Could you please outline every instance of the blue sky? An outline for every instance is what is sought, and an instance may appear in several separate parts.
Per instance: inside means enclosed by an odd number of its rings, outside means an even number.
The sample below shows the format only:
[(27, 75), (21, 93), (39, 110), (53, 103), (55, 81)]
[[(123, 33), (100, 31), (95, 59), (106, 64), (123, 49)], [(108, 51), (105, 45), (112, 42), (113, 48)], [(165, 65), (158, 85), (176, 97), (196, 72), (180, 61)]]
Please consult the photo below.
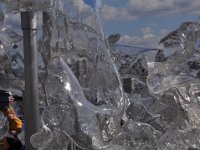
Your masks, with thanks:
[(189, 21), (197, 21), (200, 15), (200, 0), (103, 0), (103, 5), (102, 12), (104, 17), (103, 20), (103, 25), (106, 36), (108, 36), (113, 33), (120, 33), (122, 37), (119, 42), (134, 45), (144, 47), (152, 47), (156, 48), (160, 47), (158, 43), (160, 38), (161, 38), (171, 31), (175, 30), (182, 22)]
[[(159, 43), (159, 39), (163, 37), (168, 33), (176, 29), (182, 22), (189, 21), (197, 21), (200, 15), (200, 0), (102, 0), (103, 4), (102, 10), (103, 18), (103, 26), (106, 36), (108, 36), (113, 33), (121, 33), (121, 38), (119, 42), (132, 45), (143, 47), (158, 48), (160, 47)], [(14, 29), (21, 33), (19, 14), (18, 14), (18, 18), (14, 15), (9, 15), (6, 22), (8, 26)], [(87, 3), (91, 3), (95, 0), (84, 0), (89, 2)], [(39, 18), (40, 25), (41, 23), (42, 18)], [(79, 2), (83, 0), (74, 0), (74, 1)], [(10, 19), (13, 22), (9, 22)]]

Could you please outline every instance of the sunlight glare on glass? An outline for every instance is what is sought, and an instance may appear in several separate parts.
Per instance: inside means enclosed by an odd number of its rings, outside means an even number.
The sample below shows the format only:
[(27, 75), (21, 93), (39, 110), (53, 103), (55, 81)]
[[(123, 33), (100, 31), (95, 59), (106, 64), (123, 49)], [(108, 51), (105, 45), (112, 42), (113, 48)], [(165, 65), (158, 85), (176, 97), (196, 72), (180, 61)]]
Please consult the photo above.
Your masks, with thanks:
[(83, 106), (83, 104), (79, 102), (77, 102), (79, 106)]
[(71, 91), (71, 87), (70, 83), (67, 82), (65, 85), (65, 89), (68, 91)]

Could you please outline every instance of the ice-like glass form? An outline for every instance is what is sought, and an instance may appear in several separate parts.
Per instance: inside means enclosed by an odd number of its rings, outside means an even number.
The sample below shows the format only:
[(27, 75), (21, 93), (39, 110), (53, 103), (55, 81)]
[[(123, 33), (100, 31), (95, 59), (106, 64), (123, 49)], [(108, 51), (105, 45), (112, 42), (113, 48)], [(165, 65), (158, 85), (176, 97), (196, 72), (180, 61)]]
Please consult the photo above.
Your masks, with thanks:
[[(123, 95), (119, 95), (121, 90), (119, 88), (112, 92), (113, 95), (109, 95), (108, 99), (105, 95), (103, 95), (105, 99), (100, 99), (101, 100), (107, 100), (103, 104), (95, 105), (86, 99), (84, 92), (81, 86), (76, 78), (74, 74), (65, 62), (62, 57), (55, 57), (50, 61), (48, 68), (49, 75), (47, 76), (46, 87), (47, 92), (49, 97), (52, 101), (52, 103), (69, 103), (69, 97), (77, 109), (78, 121), (81, 129), (84, 133), (89, 135), (92, 139), (93, 145), (99, 147), (103, 146), (103, 142), (101, 132), (101, 126), (99, 126), (99, 123), (109, 122), (109, 118), (114, 119), (115, 126), (119, 126), (120, 120), (118, 115), (122, 115), (123, 111)], [(115, 96), (115, 101), (108, 101), (111, 96)], [(98, 121), (97, 114), (101, 116), (103, 120)], [(109, 134), (109, 129), (107, 129), (107, 133), (103, 134)], [(72, 136), (66, 129), (66, 133)], [(99, 97), (101, 98), (101, 94), (105, 94), (100, 92)], [(69, 110), (65, 110), (67, 114)], [(56, 84), (58, 86), (55, 86), (55, 82)], [(68, 122), (68, 119), (65, 120)], [(109, 90), (111, 90), (112, 86)], [(67, 123), (69, 124), (73, 122)], [(65, 128), (67, 127), (65, 124)], [(106, 126), (103, 128), (107, 128)]]
[(111, 145), (105, 149), (110, 150), (114, 149), (118, 150), (122, 150), (120, 149), (129, 150), (134, 149), (139, 150), (152, 149), (156, 149), (157, 145), (157, 140), (160, 138), (161, 134), (160, 132), (154, 129), (151, 125), (144, 123), (139, 122), (135, 122), (130, 119), (121, 129), (121, 131), (115, 138), (112, 142), (112, 145)]
[(1, 111), (0, 113), (0, 139), (2, 139), (8, 132), (8, 127), (7, 120), (3, 113)]
[(8, 47), (12, 45), (13, 43), (17, 43), (17, 42), (22, 40), (22, 36), (19, 35), (5, 26), (6, 25), (2, 25), (0, 33), (1, 36), (0, 37), (1, 45), (0, 46), (3, 47)]
[[(39, 72), (40, 104), (43, 109), (41, 112), (41, 121), (42, 127), (40, 131), (36, 133), (31, 137), (30, 141), (35, 148), (42, 150), (67, 149), (71, 141), (81, 149), (124, 150), (145, 150), (149, 149), (168, 150), (188, 150), (200, 148), (199, 135), (200, 128), (199, 93), (200, 86), (199, 82), (200, 70), (200, 56), (199, 52), (200, 48), (200, 26), (199, 22), (185, 22), (179, 28), (160, 40), (160, 43), (164, 45), (164, 50), (137, 47), (116, 43), (120, 39), (120, 34), (114, 34), (106, 40), (102, 27), (101, 18), (101, 0), (58, 0), (54, 1), (50, 0), (23, 0), (19, 1), (9, 0), (0, 5), (5, 5), (7, 10), (5, 12), (14, 13), (27, 10), (43, 10), (43, 34), (38, 43), (39, 54), (43, 57), (39, 61)], [(23, 71), (23, 54), (21, 54), (22, 49), (21, 36), (10, 30), (4, 25), (4, 10), (1, 8), (0, 19), (0, 89), (9, 90), (16, 92), (24, 90)], [(128, 77), (132, 79), (132, 87), (136, 89), (129, 94), (123, 92), (121, 83), (121, 79)], [(4, 136), (8, 130), (5, 125), (5, 117), (0, 113), (0, 139)], [(175, 53), (171, 53), (166, 56), (165, 51), (175, 51)]]
[(145, 48), (130, 46), (132, 45), (126, 45), (120, 44), (116, 43), (118, 44), (110, 44), (112, 55), (113, 58), (117, 66), (120, 73), (121, 78), (126, 77), (146, 77), (147, 75), (147, 61), (155, 62), (155, 57), (158, 50), (158, 49)]
[[(187, 22), (182, 24), (179, 28), (159, 41), (164, 44), (165, 49), (170, 53), (166, 57), (163, 50), (159, 50), (155, 53), (151, 53), (154, 58), (145, 60), (143, 56), (137, 55), (134, 57), (129, 54), (133, 53), (140, 54), (136, 51), (130, 51), (126, 56), (124, 51), (116, 53), (120, 50), (120, 48), (124, 50), (124, 47), (118, 44), (111, 44), (112, 49), (112, 53), (117, 64), (121, 75), (126, 77), (134, 77), (133, 84), (139, 81), (144, 83), (142, 89), (129, 95), (129, 103), (126, 107), (126, 112), (128, 120), (132, 119), (135, 122), (146, 123), (156, 130), (160, 132), (159, 138), (155, 139), (156, 146), (151, 148), (161, 150), (176, 149), (180, 150), (182, 149), (186, 150), (191, 149), (199, 149), (199, 138), (198, 134), (199, 130), (199, 95), (198, 97), (199, 89), (199, 84), (198, 80), (199, 74), (199, 35), (200, 35), (198, 22)], [(137, 69), (140, 70), (145, 66), (150, 68), (146, 68), (147, 82), (148, 88), (147, 90), (145, 80), (141, 80), (144, 75), (134, 70), (133, 73), (127, 71), (131, 61), (143, 57), (142, 62)], [(116, 143), (109, 146), (109, 149), (132, 149), (126, 144), (119, 144), (121, 140), (117, 139)], [(150, 148), (145, 144), (144, 146), (134, 147), (134, 149), (145, 149)], [(151, 94), (157, 98), (155, 98), (148, 95), (148, 90)], [(125, 134), (125, 138), (129, 137), (129, 134)], [(175, 53), (170, 52), (174, 48)], [(125, 139), (124, 141), (134, 141)], [(123, 66), (124, 65), (121, 70), (119, 66)], [(141, 54), (145, 54), (142, 50)], [(136, 144), (140, 144), (139, 140)], [(140, 91), (146, 91), (145, 93)], [(139, 130), (136, 127), (135, 130)]]
[[(178, 42), (180, 47), (182, 48), (170, 57), (162, 64), (158, 67), (155, 68), (149, 76), (148, 84), (152, 92), (157, 93), (168, 90), (168, 89), (172, 87), (169, 85), (175, 85), (180, 83), (181, 85), (181, 82), (186, 83), (184, 82), (190, 79), (187, 73), (189, 71), (189, 67), (187, 70), (186, 65), (184, 69), (183, 67), (183, 63), (185, 63), (186, 59), (190, 58), (196, 51), (194, 43), (197, 38), (197, 36), (198, 35), (194, 34), (199, 32), (194, 30), (198, 30), (198, 26), (188, 24), (194, 28), (188, 27), (189, 31), (185, 30), (182, 30), (185, 24), (180, 27), (180, 30), (175, 31), (172, 35), (172, 33), (168, 36), (167, 37), (166, 41), (167, 42), (163, 41), (166, 46), (174, 47), (178, 46), (176, 45)], [(172, 43), (174, 42), (174, 40), (176, 44), (169, 45), (165, 44), (168, 43)], [(186, 41), (190, 38), (194, 38), (190, 40), (190, 42)], [(160, 82), (158, 82), (153, 82), (153, 80), (158, 81)], [(164, 84), (160, 84), (161, 81)], [(194, 31), (192, 33), (191, 29), (192, 30)], [(181, 77), (179, 75), (180, 73)]]
[[(14, 94), (18, 93), (19, 90), (21, 92), (24, 88), (24, 84), (23, 79), (18, 76), (15, 71), (17, 71), (12, 68), (13, 60), (14, 60), (12, 57), (12, 53), (11, 51), (15, 48), (13, 48), (16, 43), (22, 40), (22, 36), (21, 36), (8, 28), (5, 24), (4, 22), (5, 16), (5, 12), (4, 5), (1, 1), (0, 6), (0, 89), (3, 90), (12, 92)], [(8, 125), (5, 117), (1, 111), (0, 116), (0, 139), (2, 139), (8, 131)]]
[(200, 148), (199, 137), (199, 128), (192, 128), (194, 129), (186, 130), (170, 130), (165, 133), (158, 141), (158, 149), (161, 150), (175, 150), (173, 149), (180, 150), (198, 150)]
[[(18, 70), (18, 68), (14, 68), (13, 64), (14, 62), (16, 66), (19, 62), (15, 61), (14, 56), (10, 54), (10, 50), (9, 50), (7, 46), (7, 49), (3, 48), (0, 48), (0, 63), (1, 61), (0, 70), (0, 89), (2, 90), (13, 91), (15, 93), (16, 91), (20, 91), (21, 92), (24, 88), (24, 82), (22, 78), (22, 77), (24, 75), (20, 74), (24, 72), (17, 72), (21, 70)], [(8, 49), (9, 51), (7, 51)]]
[[(198, 79), (197, 81), (198, 75), (198, 65), (199, 52), (198, 47), (196, 44), (200, 36), (200, 26), (198, 22), (186, 22), (181, 25), (179, 29), (178, 29), (172, 33), (169, 34), (164, 41), (161, 41), (168, 47), (176, 47), (181, 48), (174, 54), (167, 58), (167, 60), (160, 65), (158, 66), (149, 74), (147, 82), (150, 90), (152, 93), (157, 94), (162, 93), (171, 89), (178, 89), (179, 93), (177, 93), (183, 101), (187, 102), (194, 101), (198, 101), (198, 97), (197, 97), (193, 94), (196, 93), (193, 89), (196, 89), (198, 86)], [(168, 44), (166, 43), (171, 43), (172, 45)], [(179, 45), (176, 44), (179, 43)], [(175, 44), (172, 43), (174, 42)]]
[(5, 125), (6, 119), (6, 118), (2, 112), (0, 112), (0, 128), (1, 128)]
[(183, 120), (177, 124), (171, 124), (172, 126), (167, 128), (169, 129), (166, 132), (158, 142), (159, 148), (162, 149), (191, 149), (194, 147), (199, 147), (199, 137), (192, 133), (197, 133), (199, 130), (199, 125), (200, 121), (199, 114), (199, 67), (199, 45), (198, 43), (200, 35), (200, 26), (199, 22), (185, 22), (176, 30), (172, 32), (164, 38), (160, 40), (164, 45), (166, 49), (171, 48), (176, 49), (176, 52), (168, 57), (167, 59), (158, 65), (150, 72), (147, 78), (147, 82), (149, 90), (152, 94), (157, 96), (167, 94), (172, 95), (175, 102), (179, 109), (182, 110), (183, 116), (178, 117)]
[(7, 47), (7, 48), (12, 45), (12, 44), (17, 42), (21, 40), (22, 40), (22, 36), (18, 35), (18, 34), (11, 30), (7, 27), (6, 26), (4, 23), (5, 15), (5, 5), (2, 3), (0, 3), (0, 47), (3, 48)]
[[(60, 141), (66, 140), (66, 148), (70, 139), (78, 146), (83, 149), (103, 149), (107, 150), (114, 149), (119, 150), (123, 149), (125, 150), (134, 149), (138, 150), (153, 149), (184, 149), (186, 150), (200, 147), (198, 134), (199, 130), (199, 84), (198, 80), (199, 72), (199, 23), (193, 22), (183, 23), (178, 29), (161, 40), (166, 49), (173, 48), (178, 50), (173, 54), (165, 57), (162, 50), (152, 49), (144, 49), (117, 44), (114, 42), (109, 43), (112, 50), (110, 55), (101, 30), (94, 30), (99, 26), (95, 26), (91, 22), (83, 23), (85, 18), (77, 17), (79, 8), (75, 3), (70, 3), (73, 9), (65, 11), (60, 25), (64, 24), (62, 30), (66, 31), (65, 44), (55, 38), (55, 34), (49, 34), (51, 38), (47, 38), (52, 25), (53, 20), (46, 26), (42, 41), (46, 42), (39, 48), (45, 63), (45, 68), (47, 73), (43, 88), (45, 89), (48, 104), (42, 116), (42, 120), (44, 127), (40, 132), (33, 135), (32, 144), (47, 149), (53, 145), (61, 147)], [(143, 86), (142, 92), (127, 94), (127, 101), (123, 101), (123, 95), (118, 75), (112, 60), (111, 56), (117, 65), (121, 76), (134, 78), (134, 82), (140, 82)], [(46, 135), (50, 142), (34, 141), (43, 134), (45, 127), (51, 134)], [(95, 5), (87, 1), (89, 7)], [(146, 57), (146, 53), (151, 54), (152, 57)], [(135, 68), (133, 72), (129, 72), (131, 68)], [(94, 6), (91, 12), (96, 12)], [(58, 29), (52, 32), (58, 33)], [(65, 35), (57, 34), (57, 37)], [(48, 43), (53, 40), (54, 44)], [(126, 51), (120, 51), (125, 49), (129, 49)], [(149, 91), (154, 97), (150, 96)], [(146, 85), (146, 76), (148, 89)]]
[(53, 136), (52, 132), (48, 128), (44, 126), (40, 133), (37, 133), (32, 136), (30, 140), (30, 141), (32, 144), (34, 148), (41, 149), (41, 150), (47, 148), (49, 144), (53, 138)]
[[(44, 33), (42, 39), (40, 40), (41, 46), (39, 49), (43, 58), (45, 66), (46, 76), (41, 88), (44, 89), (40, 96), (47, 99), (46, 108), (51, 115), (58, 119), (53, 108), (56, 105), (67, 105), (71, 104), (74, 108), (75, 114), (70, 115), (71, 119), (75, 121), (68, 122), (68, 117), (66, 120), (68, 125), (62, 125), (63, 119), (57, 121), (58, 125), (54, 125), (55, 122), (49, 122), (43, 121), (44, 126), (47, 126), (53, 134), (58, 130), (60, 131), (58, 137), (63, 138), (67, 137), (75, 142), (79, 147), (86, 148), (93, 148), (98, 149), (107, 146), (114, 136), (119, 131), (121, 124), (121, 119), (124, 112), (124, 106), (125, 106), (122, 88), (118, 73), (114, 63), (111, 58), (109, 50), (105, 40), (102, 28), (99, 9), (101, 2), (97, 0), (96, 2), (91, 4), (89, 1), (75, 0), (71, 0), (67, 1), (62, 1), (62, 3), (57, 2), (54, 8), (45, 14), (49, 21), (43, 28)], [(44, 111), (42, 120), (46, 120), (45, 117), (49, 116)], [(62, 111), (66, 114), (70, 112), (69, 108), (67, 108)], [(37, 145), (32, 140), (33, 145)], [(76, 129), (70, 128), (76, 126)], [(56, 139), (52, 140), (54, 144)], [(67, 115), (63, 115), (63, 117), (67, 117)], [(56, 142), (58, 146), (60, 144)]]
[[(127, 55), (128, 58), (122, 59), (123, 52), (118, 52), (120, 48), (124, 49), (125, 45), (110, 44), (115, 61), (120, 66), (124, 60), (128, 62), (127, 68), (136, 64), (133, 74), (126, 71), (121, 71), (124, 76), (128, 75), (129, 77), (135, 75), (134, 78), (141, 80), (142, 76), (146, 93), (139, 93), (147, 96), (138, 96), (129, 97), (130, 101), (126, 103), (123, 100), (123, 95), (119, 78), (105, 42), (97, 9), (94, 9), (94, 3), (79, 1), (84, 10), (74, 1), (67, 2), (62, 5), (56, 5), (62, 12), (53, 11), (46, 14), (50, 21), (43, 28), (44, 33), (40, 42), (42, 43), (40, 49), (45, 64), (46, 78), (42, 87), (46, 93), (46, 97), (48, 100), (47, 107), (42, 116), (43, 127), (47, 127), (51, 133), (48, 138), (51, 142), (46, 143), (41, 140), (40, 145), (46, 147), (56, 143), (57, 146), (61, 146), (58, 139), (62, 140), (66, 138), (73, 140), (75, 144), (84, 149), (130, 149), (134, 147), (136, 149), (150, 149), (157, 148), (157, 143), (162, 135), (170, 129), (183, 128), (188, 125), (186, 120), (188, 119), (184, 110), (179, 103), (175, 102), (173, 97), (168, 93), (157, 100), (149, 95), (145, 83), (146, 76), (148, 76), (148, 83), (151, 83), (152, 72), (148, 73), (154, 66), (148, 70), (147, 67), (149, 58), (144, 61), (146, 51), (151, 53), (152, 56), (150, 61), (159, 61), (161, 65), (171, 59), (162, 56), (161, 52), (156, 49), (149, 49), (135, 48), (130, 57), (130, 51), (133, 47), (126, 47), (129, 51)], [(121, 127), (121, 122), (124, 108), (126, 108), (127, 122)], [(58, 116), (57, 110), (63, 110), (62, 114)], [(155, 94), (152, 90), (151, 84), (148, 84), (151, 93)], [(71, 108), (64, 109), (60, 106), (68, 106), (69, 104)], [(33, 137), (40, 135), (43, 131), (36, 133)], [(64, 10), (61, 6), (65, 6), (71, 9)], [(33, 145), (37, 145), (37, 141), (32, 140)], [(59, 17), (51, 17), (51, 13)], [(71, 119), (70, 124), (64, 122)], [(184, 63), (184, 57), (179, 60)], [(144, 66), (145, 72), (140, 72)], [(68, 125), (62, 126), (63, 122)], [(188, 30), (193, 28), (192, 24)], [(187, 40), (185, 44), (187, 47)], [(154, 51), (157, 53), (152, 53)]]
[(18, 64), (13, 57), (13, 50), (15, 49), (16, 43), (17, 43), (22, 40), (22, 36), (21, 36), (8, 28), (4, 23), (5, 12), (3, 3), (0, 3), (0, 17), (1, 15), (0, 22), (0, 64), (0, 89), (3, 90), (7, 90), (11, 89), (15, 91), (16, 90), (23, 90), (23, 84), (24, 86), (22, 79), (17, 77), (17, 70), (15, 70), (13, 65), (15, 64), (16, 65)]

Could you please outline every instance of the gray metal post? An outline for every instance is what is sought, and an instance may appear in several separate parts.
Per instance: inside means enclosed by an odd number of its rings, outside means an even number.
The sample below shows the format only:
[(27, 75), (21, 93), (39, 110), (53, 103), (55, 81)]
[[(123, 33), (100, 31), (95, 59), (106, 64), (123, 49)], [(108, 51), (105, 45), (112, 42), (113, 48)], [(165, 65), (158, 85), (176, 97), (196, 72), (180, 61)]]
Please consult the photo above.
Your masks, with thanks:
[(24, 67), (25, 86), (24, 101), (24, 111), (25, 131), (25, 139), (26, 149), (29, 150), (35, 150), (30, 143), (30, 138), (33, 134), (37, 132), (39, 128), (39, 112), (38, 83), (37, 62), (37, 42), (36, 38), (37, 24), (37, 16), (35, 12), (31, 12), (27, 11), (21, 13), (21, 26), (23, 30), (23, 34), (24, 54)]

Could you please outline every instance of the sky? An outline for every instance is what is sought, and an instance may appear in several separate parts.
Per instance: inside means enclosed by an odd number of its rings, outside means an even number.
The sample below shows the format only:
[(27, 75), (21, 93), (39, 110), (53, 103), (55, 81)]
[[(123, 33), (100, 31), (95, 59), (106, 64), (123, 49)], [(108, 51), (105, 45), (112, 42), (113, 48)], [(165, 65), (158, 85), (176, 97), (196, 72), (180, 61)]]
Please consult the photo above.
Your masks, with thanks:
[(121, 37), (119, 42), (136, 46), (145, 47), (158, 48), (162, 46), (159, 44), (159, 40), (170, 32), (178, 28), (183, 22), (190, 21), (198, 21), (200, 14), (200, 0), (103, 0), (102, 15), (103, 13), (103, 28), (106, 36), (115, 33), (120, 33)]
[[(111, 34), (116, 33), (120, 33), (121, 37), (119, 43), (122, 43), (135, 46), (150, 48), (160, 48), (159, 40), (170, 32), (178, 28), (183, 22), (188, 21), (198, 21), (200, 14), (200, 0), (102, 0), (103, 4), (102, 9), (103, 22), (103, 26), (104, 32), (107, 37)], [(21, 32), (20, 23), (20, 15), (18, 14), (18, 18), (14, 15), (9, 15), (8, 18), (12, 21), (7, 23), (8, 26), (16, 30), (17, 28), (17, 32)], [(99, 0), (83, 0), (85, 2), (93, 4), (93, 2)], [(39, 24), (43, 24), (41, 22), (42, 18), (39, 16)], [(74, 0), (78, 2), (82, 0)]]

